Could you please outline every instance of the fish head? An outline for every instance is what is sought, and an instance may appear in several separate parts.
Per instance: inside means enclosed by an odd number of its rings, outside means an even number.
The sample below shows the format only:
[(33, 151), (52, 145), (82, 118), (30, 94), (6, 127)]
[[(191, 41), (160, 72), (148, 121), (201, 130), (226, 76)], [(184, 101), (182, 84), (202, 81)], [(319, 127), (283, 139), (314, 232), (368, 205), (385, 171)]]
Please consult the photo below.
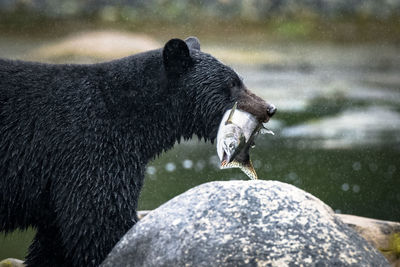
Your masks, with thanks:
[(245, 138), (243, 134), (242, 134), (238, 137), (227, 138), (222, 141), (222, 146), (223, 152), (221, 160), (221, 165), (224, 163), (230, 163), (235, 157), (241, 151), (245, 144)]
[(221, 164), (224, 162), (230, 162), (235, 152), (239, 145), (239, 141), (235, 139), (231, 138), (230, 138), (222, 141), (222, 151), (221, 149), (222, 154), (220, 158), (221, 162)]
[(244, 146), (245, 142), (245, 138), (243, 132), (240, 127), (234, 124), (227, 124), (221, 123), (220, 129), (218, 133), (217, 142), (217, 153), (221, 162), (230, 162), (238, 152)]
[(229, 138), (224, 140), (223, 139), (222, 147), (224, 151), (228, 156), (229, 157), (233, 155), (233, 154), (239, 146), (240, 142), (241, 141), (235, 138)]

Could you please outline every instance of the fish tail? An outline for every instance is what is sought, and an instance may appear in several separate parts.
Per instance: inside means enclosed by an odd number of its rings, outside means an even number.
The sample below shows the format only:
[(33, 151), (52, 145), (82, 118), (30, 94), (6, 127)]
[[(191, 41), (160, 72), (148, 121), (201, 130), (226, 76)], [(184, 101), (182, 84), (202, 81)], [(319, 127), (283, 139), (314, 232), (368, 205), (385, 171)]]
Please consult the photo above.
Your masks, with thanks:
[(246, 165), (243, 165), (239, 168), (252, 180), (257, 180), (258, 178), (257, 174), (255, 170), (251, 161), (252, 160), (249, 160)]
[(248, 161), (243, 163), (233, 160), (232, 162), (228, 163), (227, 161), (223, 161), (221, 164), (220, 169), (238, 168), (242, 171), (252, 180), (257, 180), (258, 178), (258, 177), (251, 161), (251, 160)]

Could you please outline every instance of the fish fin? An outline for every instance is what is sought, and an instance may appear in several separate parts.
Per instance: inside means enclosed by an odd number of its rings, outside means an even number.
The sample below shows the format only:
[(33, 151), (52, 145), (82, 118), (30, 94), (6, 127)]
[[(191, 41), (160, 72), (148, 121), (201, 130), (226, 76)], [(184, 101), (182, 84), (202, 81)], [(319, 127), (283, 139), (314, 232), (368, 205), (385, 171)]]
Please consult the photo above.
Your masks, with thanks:
[(237, 102), (235, 102), (234, 106), (233, 106), (226, 122), (225, 121), (225, 125), (233, 123), (232, 122), (233, 115), (237, 107)]
[(241, 163), (235, 160), (234, 160), (228, 163), (226, 160), (222, 162), (221, 163), (220, 169), (224, 169), (237, 168), (241, 169), (251, 180), (257, 180), (258, 178), (257, 174), (255, 170), (251, 161), (252, 160), (250, 160), (244, 164)]
[(260, 134), (268, 134), (275, 135), (275, 133), (271, 130), (266, 127), (267, 123), (263, 123), (261, 124), (260, 125), (260, 131), (259, 129)]
[(268, 134), (275, 135), (275, 133), (271, 130), (270, 130), (264, 126), (262, 126), (262, 128), (260, 130), (260, 134)]
[(250, 159), (248, 163), (249, 164), (243, 165), (239, 168), (252, 180), (257, 180), (258, 178), (257, 174), (255, 170), (251, 161)]

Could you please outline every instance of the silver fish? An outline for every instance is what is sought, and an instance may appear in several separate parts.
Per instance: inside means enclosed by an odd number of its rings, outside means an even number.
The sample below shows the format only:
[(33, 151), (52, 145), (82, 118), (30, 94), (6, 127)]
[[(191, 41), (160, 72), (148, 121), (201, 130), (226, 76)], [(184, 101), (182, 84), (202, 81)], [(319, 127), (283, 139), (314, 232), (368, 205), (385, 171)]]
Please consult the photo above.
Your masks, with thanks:
[(217, 153), (221, 162), (220, 169), (235, 168), (240, 168), (249, 178), (254, 180), (258, 178), (250, 159), (249, 150), (254, 144), (254, 139), (263, 128), (266, 133), (273, 133), (273, 132), (265, 128), (263, 124), (258, 122), (254, 116), (247, 112), (237, 109), (237, 104), (236, 102), (232, 109), (227, 111), (224, 115), (219, 128), (217, 138)]
[(237, 125), (232, 122), (233, 115), (236, 110), (236, 102), (232, 109), (227, 111), (224, 116), (220, 124), (217, 136), (217, 153), (222, 163), (229, 163), (233, 158), (233, 154), (238, 151), (239, 147), (243, 147), (246, 141), (244, 133), (242, 129)]

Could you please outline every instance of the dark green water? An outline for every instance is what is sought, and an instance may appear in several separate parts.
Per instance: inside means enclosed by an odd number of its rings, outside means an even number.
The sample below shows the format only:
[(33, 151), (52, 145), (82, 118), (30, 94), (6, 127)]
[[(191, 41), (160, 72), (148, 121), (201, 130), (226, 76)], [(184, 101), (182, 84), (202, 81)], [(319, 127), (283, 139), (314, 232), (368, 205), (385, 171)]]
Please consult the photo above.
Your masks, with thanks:
[[(400, 183), (398, 165), (399, 167), (400, 149), (391, 147), (380, 147), (344, 149), (329, 149), (307, 148), (300, 140), (287, 140), (274, 136), (260, 136), (257, 141), (257, 145), (252, 152), (253, 163), (260, 179), (269, 180), (277, 180), (292, 184), (313, 194), (329, 205), (338, 212), (346, 213), (388, 220), (400, 221)], [(149, 166), (146, 182), (141, 198), (140, 209), (153, 209), (172, 197), (185, 191), (196, 185), (215, 180), (224, 180), (249, 179), (239, 169), (223, 170), (218, 169), (218, 159), (215, 154), (215, 149), (212, 145), (199, 142), (198, 144), (187, 143), (176, 146), (174, 150), (170, 151)]]

